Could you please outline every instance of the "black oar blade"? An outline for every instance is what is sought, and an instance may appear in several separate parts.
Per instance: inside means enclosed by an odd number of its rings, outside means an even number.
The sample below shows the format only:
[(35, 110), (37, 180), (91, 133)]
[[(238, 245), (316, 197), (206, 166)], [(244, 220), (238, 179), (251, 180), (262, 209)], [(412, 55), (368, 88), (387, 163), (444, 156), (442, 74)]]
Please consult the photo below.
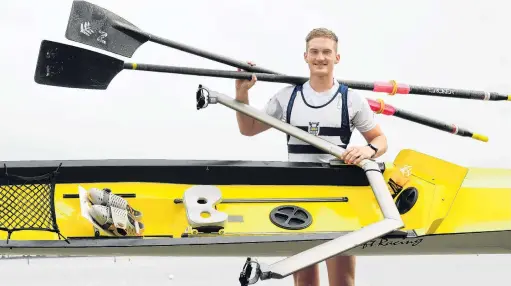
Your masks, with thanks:
[(99, 53), (78, 47), (46, 40), (43, 40), (40, 47), (34, 79), (36, 83), (45, 85), (86, 89), (106, 89), (112, 80), (124, 67), (124, 61)]
[(148, 36), (134, 25), (121, 17), (99, 6), (90, 3), (86, 1), (73, 1), (70, 15), (65, 35), (67, 39), (120, 55), (131, 58), (135, 51), (148, 40)]

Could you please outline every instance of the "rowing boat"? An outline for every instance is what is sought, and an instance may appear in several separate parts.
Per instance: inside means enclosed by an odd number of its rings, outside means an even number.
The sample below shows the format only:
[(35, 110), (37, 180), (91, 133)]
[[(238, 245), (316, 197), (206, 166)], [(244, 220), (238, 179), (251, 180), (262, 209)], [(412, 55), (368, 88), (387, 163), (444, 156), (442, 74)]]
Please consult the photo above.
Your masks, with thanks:
[[(196, 256), (249, 256), (239, 277), (242, 285), (255, 284), (258, 280), (279, 279), (336, 255), (402, 255), (495, 253), (511, 253), (511, 169), (465, 167), (410, 149), (405, 149), (391, 162), (364, 161), (356, 165), (348, 165), (339, 160), (322, 163), (244, 161), (108, 160), (3, 162), (4, 169), (0, 189), (1, 254), (14, 255), (95, 255)], [(123, 69), (230, 78), (248, 78), (256, 71), (260, 80), (297, 84), (306, 78), (282, 75), (259, 67), (252, 67), (237, 61), (149, 34), (108, 10), (84, 1), (74, 1), (66, 33), (68, 39), (128, 57), (143, 43), (151, 41), (244, 69), (248, 72), (233, 72), (131, 63), (82, 48), (45, 40), (41, 44), (34, 80), (39, 84), (72, 88), (104, 90), (118, 73)], [(241, 103), (220, 92), (199, 85), (196, 94), (198, 111), (216, 103), (252, 117), (337, 157), (341, 156), (344, 149)], [(339, 81), (353, 88), (377, 92), (406, 93), (495, 101), (511, 100), (511, 96), (495, 93), (391, 84)], [(381, 102), (369, 102), (375, 113), (395, 116), (457, 135), (487, 142), (487, 137), (452, 124), (447, 124), (391, 107)], [(288, 256), (284, 260), (268, 265), (254, 261), (251, 256)], [(103, 223), (91, 216), (91, 210), (101, 208), (113, 222)], [(94, 191), (123, 207), (116, 209), (106, 203), (94, 204)], [(127, 224), (134, 225), (135, 232), (125, 231)]]
[[(41, 197), (52, 188), (40, 188), (35, 192), (35, 184), (24, 183), (17, 191), (2, 184), (2, 198), (13, 198), (18, 193), (18, 202), (9, 203), (4, 199), (0, 207), (0, 212), (3, 225), (25, 218), (32, 218), (35, 224), (42, 221), (51, 222), (49, 214), (55, 215), (55, 226), (61, 235), (51, 231), (33, 230), (13, 231), (9, 239), (6, 232), (1, 233), (0, 254), (119, 255), (222, 256), (290, 256), (347, 233), (355, 231), (382, 219), (381, 211), (363, 170), (354, 165), (286, 162), (138, 160), (92, 160), (88, 161), (42, 161), (4, 162), (8, 174), (35, 177), (58, 170), (53, 182), (48, 179), (47, 186), (54, 188), (54, 197)], [(385, 236), (365, 242), (345, 253), (358, 255), (396, 255), (486, 253), (511, 253), (511, 170), (471, 168), (464, 167), (412, 150), (402, 150), (392, 163), (378, 164), (403, 221), (404, 227)], [(112, 237), (95, 228), (82, 215), (79, 189), (108, 188), (128, 201), (131, 206), (143, 213), (144, 235), (139, 237)], [(215, 198), (207, 204), (216, 204), (215, 210), (225, 215), (225, 220), (220, 220), (217, 225), (223, 229), (220, 235), (217, 229), (201, 232), (200, 222), (197, 234), (186, 230), (194, 222), (187, 219), (187, 205), (182, 201), (197, 188), (203, 188), (202, 196), (206, 199), (219, 193), (221, 197), (217, 202)], [(25, 205), (18, 210), (14, 208), (14, 203)], [(29, 194), (41, 194), (30, 199)]]
[[(432, 254), (511, 253), (511, 170), (501, 169), (465, 167), (409, 149), (401, 151), (393, 162), (384, 163), (367, 160), (359, 165), (349, 165), (334, 160), (327, 164), (286, 162), (138, 160), (4, 162), (4, 174), (1, 189), (0, 221), (7, 231), (6, 240), (0, 244), (1, 253), (15, 255), (62, 255), (227, 256), (290, 256), (269, 266), (263, 266), (249, 257), (240, 276), (241, 285), (253, 284), (260, 279), (283, 278), (303, 268), (338, 254), (366, 255), (409, 255)], [(112, 194), (124, 198), (130, 206), (142, 214), (143, 233), (137, 235), (113, 236), (87, 217), (87, 189), (110, 189)], [(342, 152), (341, 148), (200, 85), (198, 92), (198, 107), (203, 108), (209, 104), (220, 103), (258, 119), (334, 154)]]

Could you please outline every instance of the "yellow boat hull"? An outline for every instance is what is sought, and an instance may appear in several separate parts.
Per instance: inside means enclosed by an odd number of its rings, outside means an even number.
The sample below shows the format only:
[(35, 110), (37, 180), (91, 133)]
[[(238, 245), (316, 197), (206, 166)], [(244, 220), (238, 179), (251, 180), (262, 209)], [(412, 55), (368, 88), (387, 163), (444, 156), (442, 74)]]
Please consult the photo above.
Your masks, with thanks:
[[(362, 170), (355, 166), (334, 166), (310, 163), (194, 161), (185, 163), (162, 161), (114, 161), (62, 162), (55, 186), (54, 197), (55, 222), (59, 232), (43, 230), (24, 230), (0, 232), (0, 254), (110, 255), (229, 256), (289, 256), (381, 220), (383, 216)], [(392, 163), (381, 164), (384, 177), (389, 184), (389, 192), (393, 193), (396, 180), (404, 179), (401, 191), (394, 194), (405, 225), (401, 230), (360, 245), (344, 253), (358, 255), (410, 255), (435, 254), (511, 253), (511, 170), (470, 168), (460, 166), (411, 150), (403, 150)], [(103, 233), (98, 237), (91, 223), (82, 216), (78, 188), (110, 188), (114, 194), (122, 194), (132, 207), (142, 212), (143, 234), (139, 237), (105, 237)], [(221, 233), (190, 233), (185, 206), (181, 200), (187, 190), (196, 185), (213, 185), (220, 190), (223, 201), (216, 206), (217, 210), (229, 215)], [(299, 229), (289, 229), (272, 220), (271, 213), (283, 206), (298, 207), (308, 212), (310, 222)], [(56, 167), (61, 162), (6, 162), (7, 170), (27, 176), (37, 175)], [(12, 204), (4, 201), (0, 207), (0, 217), (16, 210)], [(35, 200), (23, 202), (24, 210), (29, 211)], [(410, 177), (402, 177), (403, 167), (410, 171)], [(278, 202), (258, 202), (259, 199), (278, 199)], [(346, 201), (332, 200), (345, 197)], [(235, 201), (246, 199), (252, 202)]]

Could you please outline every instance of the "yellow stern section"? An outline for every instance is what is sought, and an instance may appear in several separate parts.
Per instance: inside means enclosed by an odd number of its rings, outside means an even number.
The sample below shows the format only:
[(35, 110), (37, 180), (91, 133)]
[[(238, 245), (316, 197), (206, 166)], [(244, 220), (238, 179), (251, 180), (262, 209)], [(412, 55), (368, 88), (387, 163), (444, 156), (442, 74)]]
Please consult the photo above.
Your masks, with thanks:
[(511, 230), (511, 170), (474, 168), (470, 168), (458, 194), (449, 212), (448, 216), (438, 230), (438, 233), (448, 233), (471, 232)]

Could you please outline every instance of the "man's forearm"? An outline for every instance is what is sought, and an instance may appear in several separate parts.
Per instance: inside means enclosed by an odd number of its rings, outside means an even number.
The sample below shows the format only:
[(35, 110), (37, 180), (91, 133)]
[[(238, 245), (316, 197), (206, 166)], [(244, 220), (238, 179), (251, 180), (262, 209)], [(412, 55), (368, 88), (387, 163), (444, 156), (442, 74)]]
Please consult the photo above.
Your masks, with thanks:
[(370, 143), (379, 149), (373, 157), (374, 158), (376, 158), (384, 154), (387, 150), (387, 141), (386, 136), (382, 134), (374, 138)]
[[(250, 135), (254, 125), (254, 118), (248, 116), (243, 113), (236, 111), (236, 115), (240, 132), (245, 135)], [(237, 90), (236, 93), (236, 100), (243, 103), (248, 105), (249, 104), (248, 95), (248, 90)]]

